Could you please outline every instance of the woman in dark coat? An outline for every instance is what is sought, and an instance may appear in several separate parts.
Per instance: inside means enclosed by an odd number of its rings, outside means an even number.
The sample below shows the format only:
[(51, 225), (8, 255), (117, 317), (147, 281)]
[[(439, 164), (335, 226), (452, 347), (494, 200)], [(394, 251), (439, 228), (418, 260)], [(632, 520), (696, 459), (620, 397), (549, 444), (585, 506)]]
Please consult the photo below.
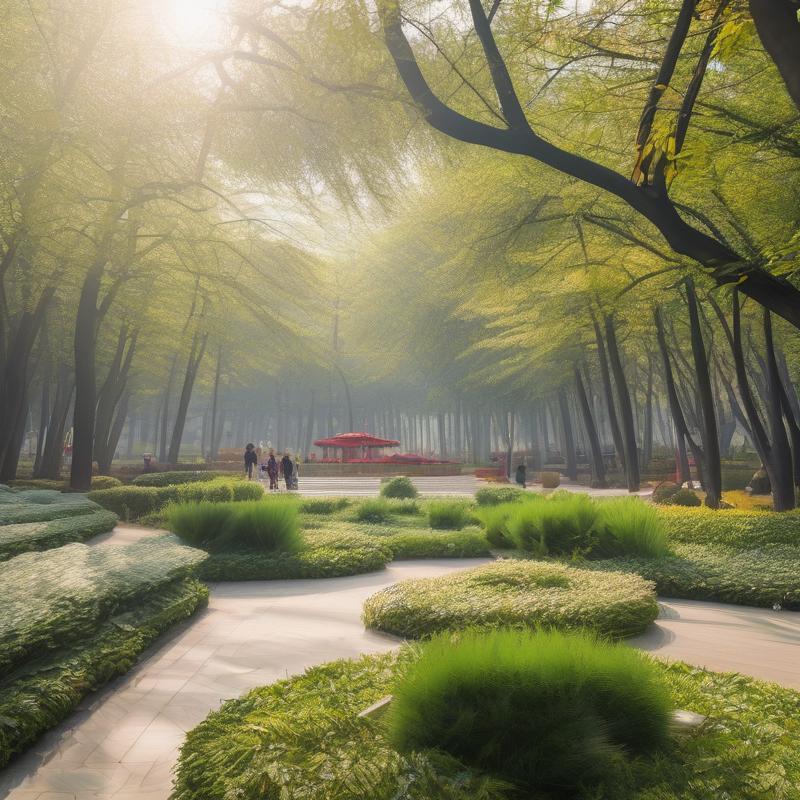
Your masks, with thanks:
[(279, 488), (278, 483), (279, 465), (275, 457), (274, 451), (270, 450), (268, 459), (266, 463), (266, 469), (269, 479), (269, 489), (276, 492)]
[(253, 472), (253, 467), (258, 463), (258, 457), (253, 443), (247, 443), (244, 453), (244, 461), (245, 471), (249, 480), (252, 480)]
[(293, 478), (294, 466), (288, 451), (286, 451), (281, 461), (281, 469), (286, 485), (287, 490), (290, 490), (293, 486)]

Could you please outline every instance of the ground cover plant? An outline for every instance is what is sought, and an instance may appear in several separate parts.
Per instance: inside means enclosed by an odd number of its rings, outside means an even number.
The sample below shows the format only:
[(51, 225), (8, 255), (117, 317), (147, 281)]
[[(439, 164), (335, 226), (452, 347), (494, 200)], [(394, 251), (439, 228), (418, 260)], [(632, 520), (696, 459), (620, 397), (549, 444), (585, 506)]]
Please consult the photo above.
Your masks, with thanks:
[[(386, 735), (386, 719), (377, 715), (360, 719), (359, 712), (393, 692), (419, 656), (417, 647), (405, 647), (399, 652), (319, 665), (301, 675), (253, 690), (240, 698), (228, 701), (188, 734), (178, 763), (172, 800), (256, 800), (282, 796), (306, 800), (492, 800), (551, 800), (557, 793), (516, 792), (506, 781), (468, 767), (457, 760), (427, 751), (404, 755), (391, 746)], [(694, 735), (671, 738), (662, 755), (622, 764), (611, 782), (569, 792), (572, 800), (719, 800), (722, 796), (738, 800), (795, 800), (800, 786), (800, 755), (795, 744), (800, 733), (800, 693), (739, 676), (708, 672), (678, 664), (652, 663), (668, 688), (672, 705), (708, 716), (708, 722)]]
[(504, 560), (438, 578), (404, 581), (390, 586), (371, 596), (364, 604), (362, 617), (366, 626), (408, 638), (417, 638), (449, 630), (476, 627), (514, 626), (519, 627), (549, 627), (565, 630), (585, 629), (611, 638), (621, 638), (642, 632), (659, 614), (652, 583), (635, 574), (585, 570), (558, 563), (521, 560)]
[(263, 496), (263, 488), (259, 482), (250, 482), (233, 478), (216, 478), (210, 481), (194, 482), (164, 486), (128, 486), (89, 492), (88, 497), (104, 508), (112, 511), (126, 521), (134, 521), (160, 511), (171, 503), (196, 502), (204, 501), (217, 502), (255, 500)]
[(295, 552), (301, 548), (298, 508), (293, 499), (269, 498), (271, 499), (245, 502), (219, 502), (181, 503), (169, 507), (166, 517), (169, 528), (188, 544), (213, 552), (239, 550)]
[(0, 766), (67, 715), (86, 694), (131, 667), (139, 653), (162, 631), (194, 611), (207, 600), (207, 590), (192, 577), (206, 556), (202, 551), (181, 546), (173, 537), (150, 537), (128, 545), (99, 545), (91, 547), (77, 543), (42, 552), (22, 554), (0, 564), (0, 589), (4, 598), (4, 613), (0, 620)]
[(160, 487), (195, 482), (207, 482), (221, 478), (243, 480), (244, 474), (238, 476), (234, 473), (209, 470), (197, 470), (193, 471), (171, 471), (144, 473), (135, 477), (132, 482), (133, 485), (140, 486)]
[[(27, 479), (18, 479), (10, 482), (11, 486), (18, 488), (47, 489), (59, 491), (69, 491), (69, 482), (65, 480), (41, 479), (29, 478)], [(94, 475), (91, 480), (91, 489), (104, 489), (117, 487), (123, 485), (119, 479), (111, 476), (101, 475)]]
[(405, 476), (396, 476), (382, 483), (380, 490), (380, 496), (388, 498), (409, 499), (413, 499), (418, 496), (418, 492), (411, 479)]
[(71, 542), (82, 542), (92, 537), (112, 530), (117, 522), (117, 516), (111, 512), (98, 510), (91, 513), (66, 517), (48, 521), (23, 523), (0, 526), (0, 561), (10, 558), (23, 552), (45, 550), (61, 546)]
[(425, 643), (418, 658), (396, 684), (387, 717), (389, 744), (405, 755), (439, 749), (476, 770), (498, 776), (526, 789), (568, 792), (614, 778), (614, 773), (629, 756), (640, 756), (666, 747), (673, 701), (657, 667), (633, 649), (597, 640), (585, 634), (565, 634), (552, 631), (492, 630), (442, 634)]

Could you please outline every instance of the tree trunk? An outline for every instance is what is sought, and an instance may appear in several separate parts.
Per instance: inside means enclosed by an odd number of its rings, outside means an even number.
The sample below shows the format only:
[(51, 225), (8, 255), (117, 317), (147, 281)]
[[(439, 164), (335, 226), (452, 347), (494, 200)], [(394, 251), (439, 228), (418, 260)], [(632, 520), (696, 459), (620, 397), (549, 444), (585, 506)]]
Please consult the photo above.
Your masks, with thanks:
[(607, 417), (617, 458), (623, 473), (626, 469), (626, 464), (623, 440), (616, 411), (616, 406), (614, 401), (613, 388), (607, 360), (605, 344), (599, 323), (594, 319), (594, 327), (603, 387), (605, 397)]
[(66, 426), (74, 387), (68, 367), (62, 365), (58, 372), (55, 397), (48, 425), (48, 434), (43, 451), (39, 471), (33, 475), (37, 478), (60, 479)]
[(209, 445), (210, 448), (207, 457), (208, 461), (212, 462), (216, 460), (218, 448), (218, 437), (217, 433), (218, 419), (219, 389), (221, 373), (222, 355), (223, 354), (221, 343), (218, 347), (213, 388), (210, 426)]
[(605, 320), (605, 327), (609, 358), (616, 387), (616, 394), (619, 405), (622, 424), (622, 435), (625, 458), (625, 468), (628, 491), (635, 492), (639, 490), (640, 486), (639, 460), (635, 432), (635, 424), (628, 387), (618, 348), (614, 323), (612, 315), (606, 315)]
[(593, 477), (592, 485), (597, 488), (606, 488), (605, 467), (601, 445), (591, 408), (579, 369), (576, 365), (574, 370), (576, 389), (591, 452)]
[(168, 453), (168, 464), (178, 464), (180, 447), (192, 392), (198, 369), (204, 355), (208, 338), (208, 333), (200, 334), (196, 332), (193, 337), (180, 397)]
[(558, 391), (558, 403), (560, 414), (562, 427), (564, 456), (566, 464), (565, 467), (567, 476), (573, 481), (577, 482), (577, 462), (573, 429), (571, 416), (568, 402), (565, 390), (562, 386)]

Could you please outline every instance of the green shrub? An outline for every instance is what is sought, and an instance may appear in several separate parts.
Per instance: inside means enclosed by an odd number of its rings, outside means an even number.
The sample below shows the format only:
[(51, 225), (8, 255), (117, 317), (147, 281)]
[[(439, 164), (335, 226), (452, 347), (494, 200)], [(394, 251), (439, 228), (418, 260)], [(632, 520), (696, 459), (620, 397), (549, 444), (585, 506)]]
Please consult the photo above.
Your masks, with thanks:
[(509, 536), (518, 548), (542, 555), (563, 555), (586, 549), (590, 544), (591, 531), (598, 517), (598, 508), (586, 494), (564, 493), (553, 496), (542, 502), (524, 503), (514, 510), (507, 523)]
[(420, 506), (416, 500), (407, 498), (391, 498), (387, 500), (389, 507), (390, 513), (394, 515), (405, 516), (414, 516), (420, 514), (421, 511)]
[(652, 497), (653, 501), (658, 504), (668, 504), (673, 496), (681, 489), (681, 485), (674, 482), (663, 482), (654, 489)]
[(92, 537), (111, 530), (115, 527), (118, 518), (111, 512), (100, 510), (92, 513), (41, 522), (24, 523), (0, 527), (0, 561), (10, 558), (24, 552), (45, 550), (55, 548), (71, 542), (82, 542)]
[(93, 476), (91, 480), (91, 489), (105, 489), (118, 487), (123, 485), (122, 481), (112, 476), (99, 475), (97, 476)]
[(391, 586), (371, 596), (364, 604), (363, 617), (366, 626), (409, 638), (417, 638), (446, 630), (476, 627), (552, 627), (565, 630), (586, 629), (615, 639), (641, 633), (659, 614), (652, 583), (634, 574), (604, 572), (573, 568), (559, 563), (511, 560), (495, 562), (439, 578), (405, 581)]
[(561, 473), (554, 471), (542, 471), (540, 474), (540, 478), (543, 488), (548, 489), (555, 489), (560, 485), (561, 477)]
[(318, 515), (329, 515), (345, 509), (352, 503), (348, 497), (319, 497), (317, 498), (300, 498), (300, 512), (307, 514)]
[(134, 478), (132, 483), (137, 486), (159, 487), (196, 482), (206, 482), (221, 478), (236, 478), (235, 473), (216, 471), (167, 471), (161, 472), (144, 473)]
[(213, 552), (245, 550), (293, 552), (302, 546), (299, 535), (298, 510), (296, 502), (277, 498), (269, 500), (219, 503), (215, 502), (180, 503), (170, 507), (167, 518), (169, 528), (189, 544)]
[(672, 494), (668, 501), (666, 501), (667, 504), (680, 506), (691, 507), (701, 506), (702, 502), (697, 493), (691, 489), (687, 488), (680, 488), (679, 490)]
[[(49, 521), (74, 516), (84, 515), (100, 509), (99, 505), (89, 500), (83, 495), (63, 495), (64, 500), (57, 503), (42, 504), (25, 502), (6, 503), (0, 504), (0, 526), (5, 525)], [(18, 493), (13, 496), (17, 498), (26, 493)]]
[(457, 558), (476, 558), (490, 555), (489, 545), (485, 536), (477, 530), (443, 531), (434, 531), (427, 529), (407, 529), (381, 538), (380, 542), (391, 549), (394, 559)]
[(381, 497), (404, 499), (402, 498), (412, 499), (418, 497), (418, 492), (411, 479), (405, 476), (397, 476), (390, 479), (383, 483), (380, 490)]
[(391, 506), (388, 500), (383, 498), (363, 500), (356, 507), (354, 513), (354, 519), (358, 521), (375, 523), (380, 522), (384, 522), (390, 518), (391, 512)]
[[(10, 482), (13, 486), (18, 488), (47, 489), (64, 492), (70, 492), (69, 481), (61, 479), (32, 479), (20, 479)], [(91, 489), (100, 489), (111, 488), (123, 485), (119, 479), (110, 476), (100, 475), (92, 476), (91, 483)]]
[(521, 489), (510, 486), (485, 486), (476, 491), (475, 499), (478, 506), (494, 506), (518, 501), (528, 494)]
[(627, 554), (645, 557), (657, 558), (666, 555), (669, 550), (667, 542), (666, 527), (656, 508), (636, 497), (627, 497), (608, 500), (597, 505), (599, 517), (595, 525), (594, 542), (592, 546), (593, 554), (601, 552), (607, 555)]
[(302, 532), (303, 548), (295, 552), (245, 551), (212, 553), (200, 569), (200, 577), (210, 581), (231, 581), (322, 578), (346, 576), (381, 570), (392, 558), (392, 551), (383, 543), (362, 534), (320, 531)]
[(18, 668), (0, 687), (0, 768), (31, 744), (43, 733), (69, 716), (84, 697), (118, 675), (122, 675), (134, 666), (139, 656), (157, 636), (207, 603), (208, 591), (204, 585), (193, 579), (184, 579), (150, 590), (130, 611), (121, 611), (71, 646), (60, 646), (44, 658), (39, 658), (28, 667)]
[(465, 502), (457, 500), (432, 500), (427, 503), (427, 514), (430, 527), (434, 529), (460, 530), (466, 525), (470, 518), (468, 506)]
[(421, 656), (396, 685), (387, 717), (388, 739), (401, 754), (441, 749), (470, 767), (506, 778), (518, 786), (550, 791), (576, 790), (611, 778), (629, 754), (641, 755), (662, 749), (667, 744), (672, 698), (656, 667), (628, 647), (596, 641), (587, 635), (502, 630), (438, 636), (424, 645)]
[[(518, 503), (514, 501), (500, 504), (479, 506), (475, 515), (485, 532), (487, 539), (492, 546), (498, 548), (510, 548), (514, 546), (508, 530), (508, 520), (519, 508)], [(531, 498), (542, 499), (541, 495), (531, 493)]]
[[(230, 484), (232, 491), (232, 499), (237, 502), (242, 501), (253, 501), (263, 499), (265, 494), (263, 485), (256, 481), (232, 480)], [(210, 499), (206, 497), (202, 499)]]

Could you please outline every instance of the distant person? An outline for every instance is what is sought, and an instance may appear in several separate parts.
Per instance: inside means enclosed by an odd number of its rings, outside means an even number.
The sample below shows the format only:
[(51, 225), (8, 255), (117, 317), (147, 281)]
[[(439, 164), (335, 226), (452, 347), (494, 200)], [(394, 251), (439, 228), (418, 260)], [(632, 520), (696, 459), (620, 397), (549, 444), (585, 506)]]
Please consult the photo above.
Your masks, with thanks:
[(293, 464), (292, 487), (294, 490), (298, 490), (299, 486), (299, 466), (302, 462), (302, 458), (299, 453), (295, 458)]
[(278, 491), (279, 489), (278, 483), (279, 467), (278, 463), (275, 457), (274, 451), (270, 449), (266, 465), (266, 470), (269, 480), (269, 487), (270, 491)]
[(515, 478), (516, 483), (522, 488), (525, 489), (526, 487), (526, 466), (524, 463), (520, 463), (516, 469)]
[(283, 476), (287, 490), (293, 489), (293, 481), (294, 467), (288, 449), (281, 460), (281, 472)]
[(244, 462), (245, 470), (248, 480), (252, 480), (254, 466), (258, 463), (258, 457), (253, 443), (248, 443), (245, 448), (244, 455)]

